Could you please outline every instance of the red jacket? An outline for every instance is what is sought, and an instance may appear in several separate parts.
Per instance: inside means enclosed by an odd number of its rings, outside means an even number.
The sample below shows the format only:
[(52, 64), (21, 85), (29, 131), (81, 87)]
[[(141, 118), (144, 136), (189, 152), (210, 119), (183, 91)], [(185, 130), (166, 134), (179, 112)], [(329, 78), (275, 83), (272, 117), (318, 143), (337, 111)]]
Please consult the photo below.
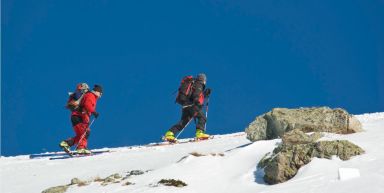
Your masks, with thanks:
[(71, 115), (74, 116), (80, 116), (82, 119), (84, 124), (85, 123), (89, 123), (89, 118), (94, 111), (95, 113), (96, 105), (98, 98), (93, 92), (87, 92), (83, 97), (81, 103), (80, 102), (80, 107), (81, 111), (73, 111)]

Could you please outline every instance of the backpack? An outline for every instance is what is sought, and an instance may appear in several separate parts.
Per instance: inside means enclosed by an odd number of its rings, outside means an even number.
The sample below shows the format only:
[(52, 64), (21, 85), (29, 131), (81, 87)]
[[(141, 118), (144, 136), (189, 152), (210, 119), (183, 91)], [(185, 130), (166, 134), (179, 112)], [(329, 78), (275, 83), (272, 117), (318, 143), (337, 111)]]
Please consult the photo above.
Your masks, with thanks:
[(178, 89), (178, 91), (175, 102), (183, 106), (188, 104), (191, 103), (192, 87), (194, 83), (194, 79), (193, 76), (185, 76), (182, 80)]
[(89, 90), (89, 86), (85, 83), (79, 83), (76, 88), (75, 92), (69, 92), (69, 98), (65, 107), (71, 111), (74, 111), (79, 110), (80, 103), (85, 93), (87, 93)]

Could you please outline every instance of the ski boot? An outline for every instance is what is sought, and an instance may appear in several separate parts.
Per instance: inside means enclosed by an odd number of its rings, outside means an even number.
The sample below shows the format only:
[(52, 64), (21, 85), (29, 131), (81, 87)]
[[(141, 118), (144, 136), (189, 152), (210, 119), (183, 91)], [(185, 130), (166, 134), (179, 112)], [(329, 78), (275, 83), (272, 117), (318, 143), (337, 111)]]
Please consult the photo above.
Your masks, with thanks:
[(205, 133), (204, 132), (203, 130), (199, 129), (197, 129), (196, 132), (196, 138), (195, 136), (196, 140), (205, 140), (210, 138), (210, 135), (209, 135)]
[(65, 141), (61, 141), (63, 142), (60, 142), (59, 147), (63, 149), (63, 151), (64, 151), (69, 154), (71, 154), (70, 148), (69, 144)]
[(175, 137), (173, 132), (171, 131), (167, 131), (164, 137), (163, 138), (164, 141), (167, 141), (171, 143), (176, 143), (177, 141), (177, 139)]
[(85, 148), (78, 148), (80, 149), (76, 149), (76, 154), (81, 155), (89, 155), (93, 153), (89, 150)]

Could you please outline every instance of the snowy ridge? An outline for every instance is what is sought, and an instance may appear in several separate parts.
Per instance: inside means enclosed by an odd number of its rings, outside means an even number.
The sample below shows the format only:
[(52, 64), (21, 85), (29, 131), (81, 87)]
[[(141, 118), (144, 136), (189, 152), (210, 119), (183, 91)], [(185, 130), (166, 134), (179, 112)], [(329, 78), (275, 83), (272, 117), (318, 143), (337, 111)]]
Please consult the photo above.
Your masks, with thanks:
[[(243, 132), (216, 136), (211, 140), (192, 143), (187, 143), (165, 146), (138, 146), (114, 148), (104, 148), (114, 152), (94, 156), (63, 160), (31, 159), (26, 155), (11, 157), (1, 157), (0, 162), (1, 171), (0, 176), (1, 185), (0, 192), (11, 193), (41, 192), (50, 187), (69, 184), (70, 180), (75, 177), (85, 180), (91, 180), (97, 177), (104, 178), (114, 173), (118, 173), (124, 176), (128, 171), (136, 170), (149, 171), (142, 175), (130, 177), (122, 182), (104, 186), (94, 182), (87, 186), (70, 186), (67, 193), (81, 192), (104, 193), (153, 193), (171, 192), (192, 193), (221, 193), (264, 192), (268, 193), (275, 192), (311, 192), (315, 193), (328, 192), (343, 193), (358, 192), (381, 193), (384, 189), (384, 170), (382, 166), (384, 162), (384, 113), (356, 115), (363, 125), (364, 132), (347, 135), (328, 134), (321, 140), (347, 139), (365, 149), (366, 153), (346, 161), (342, 161), (336, 157), (331, 160), (323, 159), (315, 159), (307, 165), (301, 168), (296, 176), (287, 182), (271, 186), (265, 184), (262, 178), (264, 172), (256, 167), (260, 159), (267, 153), (272, 151), (281, 140), (280, 139), (250, 143)], [(361, 177), (343, 181), (339, 180), (338, 175), (339, 168), (355, 168), (359, 170)], [(189, 185), (182, 188), (170, 187), (156, 184), (160, 179), (179, 179)], [(192, 151), (204, 155), (199, 157), (191, 155)], [(133, 185), (123, 186), (126, 181), (134, 183)]]
[(362, 123), (364, 123), (376, 121), (384, 120), (384, 113), (382, 112), (378, 112), (376, 113), (368, 113), (359, 115), (355, 115), (359, 120)]

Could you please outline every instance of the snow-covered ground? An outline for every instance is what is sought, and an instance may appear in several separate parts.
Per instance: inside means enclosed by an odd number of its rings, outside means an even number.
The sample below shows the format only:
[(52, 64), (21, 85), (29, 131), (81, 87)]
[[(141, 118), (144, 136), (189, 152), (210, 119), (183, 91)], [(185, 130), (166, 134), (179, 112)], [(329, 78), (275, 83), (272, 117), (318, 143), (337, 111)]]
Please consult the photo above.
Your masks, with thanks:
[[(257, 169), (257, 163), (266, 153), (272, 151), (280, 139), (250, 143), (244, 133), (238, 133), (216, 136), (213, 140), (165, 146), (150, 147), (140, 146), (109, 149), (114, 152), (87, 157), (58, 160), (51, 160), (47, 158), (37, 159), (29, 159), (29, 156), (1, 157), (0, 162), (0, 193), (38, 193), (50, 187), (68, 184), (72, 178), (76, 177), (85, 180), (91, 180), (98, 176), (104, 178), (115, 173), (125, 176), (126, 172), (133, 170), (149, 171), (142, 175), (133, 176), (122, 182), (133, 181), (134, 185), (124, 186), (120, 183), (103, 186), (98, 183), (94, 182), (87, 186), (71, 186), (67, 192), (110, 193), (158, 193), (167, 192), (196, 193), (224, 193), (261, 192), (265, 193), (280, 192), (288, 193), (307, 192), (318, 193), (322, 192), (343, 193), (359, 192), (363, 193), (384, 193), (384, 113), (375, 113), (356, 116), (362, 122), (365, 132), (347, 135), (326, 134), (323, 140), (347, 139), (363, 148), (367, 153), (347, 161), (342, 161), (336, 157), (331, 160), (323, 159), (315, 159), (307, 165), (301, 168), (296, 176), (288, 182), (275, 185), (266, 185), (262, 179), (263, 171)], [(339, 180), (338, 168), (355, 168), (359, 170), (361, 176), (348, 180)], [(163, 186), (154, 186), (160, 179), (180, 179), (189, 185), (182, 188)], [(197, 152), (202, 154), (223, 153), (224, 156), (211, 155), (196, 157), (188, 153)]]

